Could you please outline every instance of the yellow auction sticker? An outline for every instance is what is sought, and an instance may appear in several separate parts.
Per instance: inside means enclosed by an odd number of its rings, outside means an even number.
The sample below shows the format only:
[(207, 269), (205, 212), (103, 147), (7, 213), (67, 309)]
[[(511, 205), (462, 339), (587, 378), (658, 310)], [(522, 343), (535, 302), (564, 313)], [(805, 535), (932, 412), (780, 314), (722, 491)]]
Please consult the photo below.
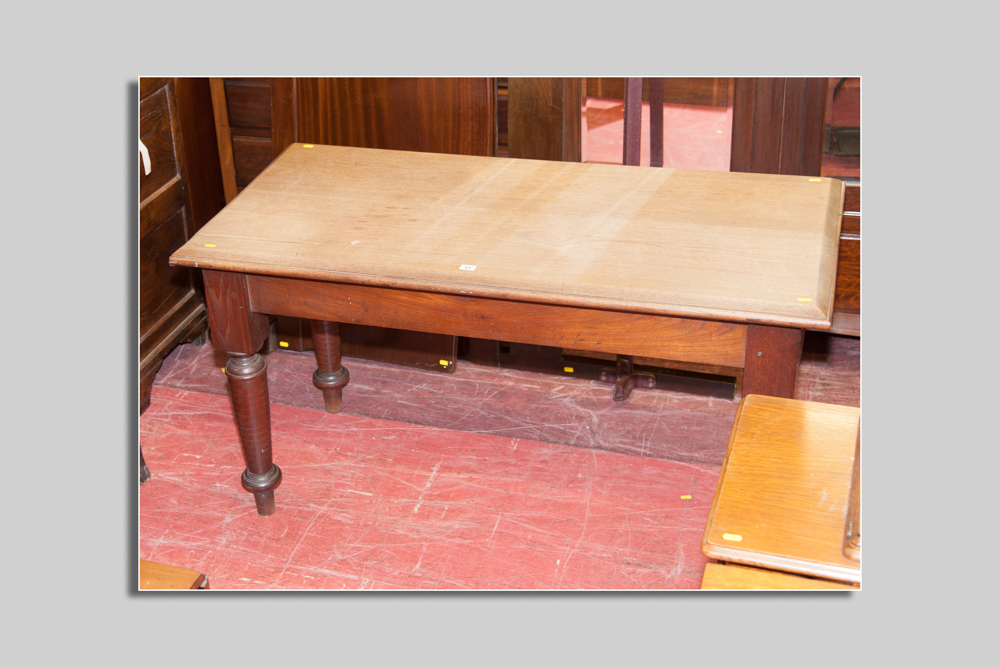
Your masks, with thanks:
[(737, 534), (733, 534), (725, 533), (722, 539), (730, 541), (738, 542), (742, 541), (742, 536)]

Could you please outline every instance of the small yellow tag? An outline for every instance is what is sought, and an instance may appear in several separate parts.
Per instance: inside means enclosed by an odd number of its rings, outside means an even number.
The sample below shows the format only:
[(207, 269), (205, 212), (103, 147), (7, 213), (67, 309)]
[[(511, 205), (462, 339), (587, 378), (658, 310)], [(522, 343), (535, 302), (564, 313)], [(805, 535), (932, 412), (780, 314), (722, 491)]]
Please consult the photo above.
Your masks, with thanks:
[(305, 144), (304, 143), (303, 148), (312, 148), (315, 146), (312, 144)]
[(227, 368), (223, 367), (220, 369), (224, 372), (227, 370), (225, 369)]
[(681, 498), (687, 500), (687, 499), (691, 499), (692, 496), (690, 495), (682, 495)]
[(574, 368), (572, 367), (566, 366), (568, 367), (564, 367), (564, 371), (568, 373), (570, 373), (574, 372)]
[(821, 182), (822, 179), (820, 178), (808, 178), (809, 182)]
[(289, 347), (289, 343), (288, 342), (280, 341), (279, 344), (281, 347), (285, 348)]
[(812, 302), (812, 299), (803, 297), (804, 298), (798, 298), (797, 300), (800, 302)]
[(723, 535), (723, 539), (730, 541), (738, 542), (742, 541), (742, 535), (732, 534), (727, 533)]
[(205, 244), (204, 247), (210, 247), (208, 248), (215, 247), (216, 247), (216, 244)]
[(451, 363), (447, 360), (439, 360), (439, 364), (443, 366), (447, 366)]

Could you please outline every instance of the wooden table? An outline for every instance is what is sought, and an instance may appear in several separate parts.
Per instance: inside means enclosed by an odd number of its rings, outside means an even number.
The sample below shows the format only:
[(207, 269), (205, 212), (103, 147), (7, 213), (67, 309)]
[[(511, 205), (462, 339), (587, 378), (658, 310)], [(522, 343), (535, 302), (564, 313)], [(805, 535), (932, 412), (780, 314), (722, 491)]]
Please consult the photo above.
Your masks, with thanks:
[(853, 517), (850, 510), (852, 490), (859, 490), (860, 477), (853, 479), (858, 453), (860, 412), (858, 408), (755, 395), (744, 396), (739, 409), (701, 546), (704, 555), (723, 561), (850, 583), (861, 583), (860, 554), (856, 560), (848, 547), (850, 534), (846, 529)]
[(203, 269), (213, 344), (232, 355), (226, 367), (247, 465), (241, 481), (254, 494), (262, 516), (274, 511), (273, 491), (282, 473), (272, 462), (265, 362), (257, 353), (267, 337), (269, 314), (311, 319), (318, 366), (313, 383), (324, 392), (328, 411), (338, 412), (349, 376), (340, 359), (339, 322), (744, 368), (743, 392), (792, 396), (804, 329), (830, 328), (844, 184), (834, 179), (568, 163), (293, 144), (235, 199), (170, 258), (171, 264)]

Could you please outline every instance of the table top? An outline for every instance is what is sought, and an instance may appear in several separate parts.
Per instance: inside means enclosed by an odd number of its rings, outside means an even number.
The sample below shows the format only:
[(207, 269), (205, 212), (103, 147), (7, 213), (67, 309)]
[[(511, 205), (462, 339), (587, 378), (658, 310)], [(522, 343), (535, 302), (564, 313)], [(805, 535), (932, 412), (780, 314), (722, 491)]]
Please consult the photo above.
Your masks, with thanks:
[(740, 404), (703, 540), (703, 552), (710, 558), (849, 582), (860, 582), (860, 562), (845, 557), (843, 546), (860, 416), (858, 408), (748, 394)]
[(302, 144), (293, 144), (171, 258), (171, 264), (202, 268), (671, 315), (818, 328), (830, 326), (844, 185), (836, 179), (463, 156)]

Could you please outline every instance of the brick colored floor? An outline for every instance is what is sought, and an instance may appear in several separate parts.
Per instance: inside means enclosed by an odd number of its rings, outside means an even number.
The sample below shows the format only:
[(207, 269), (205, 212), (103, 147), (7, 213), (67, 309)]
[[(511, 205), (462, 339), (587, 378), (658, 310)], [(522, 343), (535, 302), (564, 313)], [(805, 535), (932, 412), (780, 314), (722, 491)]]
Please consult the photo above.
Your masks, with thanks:
[[(346, 358), (351, 374), (342, 414), (328, 415), (310, 379), (314, 364), (312, 354), (280, 350), (267, 354), (275, 460), (284, 472), (274, 516), (258, 517), (251, 496), (238, 484), (243, 462), (222, 366), (210, 345), (183, 345), (174, 350), (157, 375), (150, 407), (140, 418), (140, 441), (153, 478), (140, 488), (140, 557), (205, 572), (213, 589), (698, 589), (706, 560), (700, 553), (700, 542), (738, 401), (639, 389), (624, 403), (612, 402), (609, 384), (459, 363), (455, 373), (446, 374)], [(800, 368), (796, 397), (852, 405), (860, 405), (860, 340), (810, 333)]]

